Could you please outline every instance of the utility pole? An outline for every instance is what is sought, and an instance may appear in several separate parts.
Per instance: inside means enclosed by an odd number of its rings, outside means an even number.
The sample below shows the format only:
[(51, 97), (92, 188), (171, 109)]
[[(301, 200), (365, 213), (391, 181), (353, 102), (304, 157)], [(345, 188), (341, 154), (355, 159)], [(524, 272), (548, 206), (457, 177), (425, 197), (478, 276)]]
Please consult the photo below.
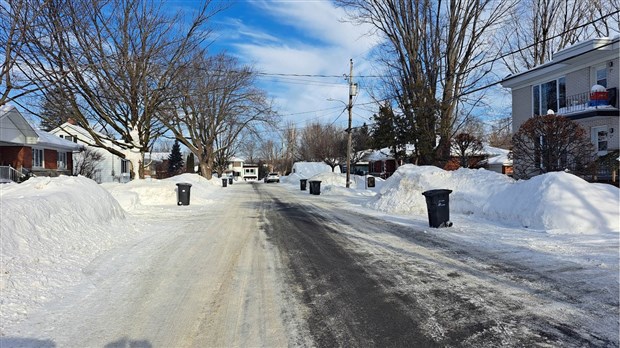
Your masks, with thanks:
[(352, 140), (352, 118), (353, 96), (357, 94), (356, 89), (357, 85), (353, 83), (353, 61), (354, 60), (350, 59), (350, 64), (349, 85), (349, 92), (348, 115), (348, 126), (347, 130), (348, 134), (347, 155), (346, 166), (346, 188), (350, 188), (350, 170), (351, 162)]

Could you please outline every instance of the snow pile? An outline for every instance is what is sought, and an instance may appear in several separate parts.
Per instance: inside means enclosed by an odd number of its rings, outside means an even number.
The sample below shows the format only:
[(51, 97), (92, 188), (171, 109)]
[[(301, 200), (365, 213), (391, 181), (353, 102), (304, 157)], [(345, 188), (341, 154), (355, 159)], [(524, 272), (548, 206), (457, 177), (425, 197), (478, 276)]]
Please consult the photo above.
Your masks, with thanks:
[[(332, 173), (332, 168), (328, 165), (323, 162), (298, 162), (294, 163), (290, 174), (286, 176), (280, 176), (280, 182), (292, 185), (299, 186), (299, 179), (309, 179), (320, 173)], [(341, 168), (337, 167), (334, 169), (335, 173), (340, 173), (340, 169)]]
[(67, 283), (71, 283), (80, 277), (82, 267), (103, 251), (107, 250), (134, 237), (136, 232), (129, 228), (122, 226), (126, 223), (125, 214), (115, 199), (95, 182), (87, 178), (62, 176), (57, 178), (40, 177), (32, 178), (21, 184), (0, 184), (0, 215), (1, 219), (0, 230), (2, 269), (0, 276), (0, 289), (2, 293), (2, 319), (26, 316), (27, 310), (33, 303), (45, 302), (51, 289), (63, 287)]
[(406, 165), (400, 167), (394, 175), (387, 180), (377, 196), (366, 203), (367, 207), (391, 213), (410, 213), (424, 215), (427, 211), (425, 199), (422, 192), (433, 189), (449, 189), (453, 191), (450, 195), (450, 212), (454, 213), (478, 216), (485, 219), (511, 225), (517, 225), (529, 228), (545, 230), (559, 230), (569, 233), (595, 233), (599, 231), (620, 231), (619, 209), (619, 190), (613, 186), (600, 184), (591, 184), (573, 175), (565, 173), (551, 173), (539, 176), (526, 181), (515, 181), (502, 174), (483, 170), (460, 169), (456, 171), (445, 171), (436, 167)]
[(155, 179), (141, 180), (134, 180), (125, 184), (120, 184), (108, 183), (101, 185), (108, 190), (121, 205), (124, 209), (128, 211), (155, 206), (168, 205), (176, 205), (177, 201), (177, 183), (188, 183), (192, 185), (190, 189), (190, 205), (199, 205), (212, 203), (211, 195), (211, 191), (221, 186), (220, 180), (208, 180), (197, 174), (182, 174), (171, 178), (160, 180)]
[[(295, 162), (292, 168), (291, 174), (295, 174), (303, 178), (308, 178), (312, 177), (317, 174), (324, 173), (332, 173), (332, 168), (328, 165), (322, 162)], [(340, 169), (338, 166), (334, 168), (334, 173), (340, 173)]]
[(374, 196), (384, 180), (380, 178), (375, 178), (375, 188), (370, 189), (366, 189), (367, 176), (350, 175), (350, 187), (346, 189), (346, 173), (341, 173), (337, 168), (336, 172), (332, 172), (330, 167), (324, 163), (308, 162), (296, 162), (293, 167), (296, 172), (289, 175), (281, 177), (280, 181), (298, 188), (300, 184), (300, 179), (315, 180), (321, 181), (321, 195), (328, 195), (357, 196)]

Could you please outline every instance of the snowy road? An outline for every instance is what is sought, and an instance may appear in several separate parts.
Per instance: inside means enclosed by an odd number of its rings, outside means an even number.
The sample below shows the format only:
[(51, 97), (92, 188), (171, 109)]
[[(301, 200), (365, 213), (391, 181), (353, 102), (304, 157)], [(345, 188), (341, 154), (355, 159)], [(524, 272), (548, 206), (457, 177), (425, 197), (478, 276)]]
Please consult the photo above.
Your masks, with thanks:
[(618, 288), (598, 288), (595, 283), (576, 282), (581, 267), (569, 261), (540, 257), (533, 264), (519, 257), (519, 249), (514, 246), (509, 254), (459, 242), (403, 224), (396, 224), (354, 211), (327, 197), (312, 196), (277, 185), (260, 184), (236, 184), (220, 192), (215, 206), (166, 207), (135, 213), (135, 228), (152, 230), (145, 238), (101, 255), (84, 270), (84, 280), (28, 318), (2, 340), (2, 346), (113, 347), (380, 346), (460, 346), (464, 347), (533, 346), (618, 346)]
[[(394, 224), (343, 208), (338, 200), (319, 199), (297, 200), (298, 194), (274, 188), (261, 189), (262, 201), (272, 203), (266, 214), (266, 230), (271, 242), (281, 251), (289, 281), (297, 291), (298, 298), (307, 308), (306, 321), (315, 343), (321, 346), (412, 346), (419, 347), (440, 346), (485, 347), (514, 346), (550, 346), (555, 347), (618, 346), (618, 285), (600, 289), (594, 282), (595, 276), (576, 263), (537, 256), (536, 263), (527, 265), (530, 260), (515, 258), (521, 251), (514, 247), (510, 254), (457, 243), (441, 238), (441, 232), (430, 234), (401, 225)], [(575, 282), (582, 271), (583, 280)]]
[(198, 206), (162, 208), (159, 212), (146, 212), (135, 220), (141, 222), (139, 228), (156, 230), (153, 234), (135, 244), (111, 251), (101, 256), (85, 270), (85, 281), (77, 286), (61, 300), (50, 304), (18, 328), (18, 339), (4, 339), (0, 345), (4, 348), (12, 346), (103, 347), (197, 347), (288, 346), (296, 334), (294, 315), (282, 296), (279, 278), (281, 267), (272, 247), (267, 243), (260, 227), (261, 204), (249, 185), (237, 185), (222, 196), (222, 203), (205, 211)]

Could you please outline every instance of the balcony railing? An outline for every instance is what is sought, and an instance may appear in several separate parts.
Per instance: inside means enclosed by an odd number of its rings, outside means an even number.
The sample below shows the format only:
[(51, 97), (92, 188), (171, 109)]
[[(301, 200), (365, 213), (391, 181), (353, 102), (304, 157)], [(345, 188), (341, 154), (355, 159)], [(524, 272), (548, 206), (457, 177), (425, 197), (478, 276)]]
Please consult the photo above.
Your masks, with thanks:
[(590, 92), (582, 93), (574, 95), (568, 96), (565, 99), (564, 107), (560, 107), (557, 113), (563, 115), (579, 112), (590, 110), (602, 109), (617, 108), (617, 88), (607, 89), (607, 94), (606, 98), (602, 99)]

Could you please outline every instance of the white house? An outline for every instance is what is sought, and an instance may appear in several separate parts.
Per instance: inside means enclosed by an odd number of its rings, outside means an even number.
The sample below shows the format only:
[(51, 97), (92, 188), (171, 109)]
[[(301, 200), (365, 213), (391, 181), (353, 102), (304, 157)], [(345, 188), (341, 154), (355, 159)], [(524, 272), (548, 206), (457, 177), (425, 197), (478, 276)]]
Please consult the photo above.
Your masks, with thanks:
[(258, 165), (252, 164), (246, 164), (244, 159), (240, 158), (234, 157), (229, 160), (227, 168), (225, 172), (226, 175), (231, 175), (241, 180), (248, 181), (258, 180), (259, 169)]
[[(97, 163), (95, 173), (92, 179), (99, 183), (114, 182), (118, 182), (125, 183), (131, 181), (130, 174), (131, 166), (130, 161), (113, 154), (106, 150), (91, 145), (95, 143), (93, 137), (83, 128), (69, 121), (50, 131), (50, 133), (75, 143), (82, 144), (89, 150), (102, 154), (102, 160)], [(84, 161), (84, 153), (73, 154), (74, 174), (79, 174), (75, 172), (80, 161)], [(122, 151), (120, 147), (109, 142), (106, 142), (106, 145)]]

